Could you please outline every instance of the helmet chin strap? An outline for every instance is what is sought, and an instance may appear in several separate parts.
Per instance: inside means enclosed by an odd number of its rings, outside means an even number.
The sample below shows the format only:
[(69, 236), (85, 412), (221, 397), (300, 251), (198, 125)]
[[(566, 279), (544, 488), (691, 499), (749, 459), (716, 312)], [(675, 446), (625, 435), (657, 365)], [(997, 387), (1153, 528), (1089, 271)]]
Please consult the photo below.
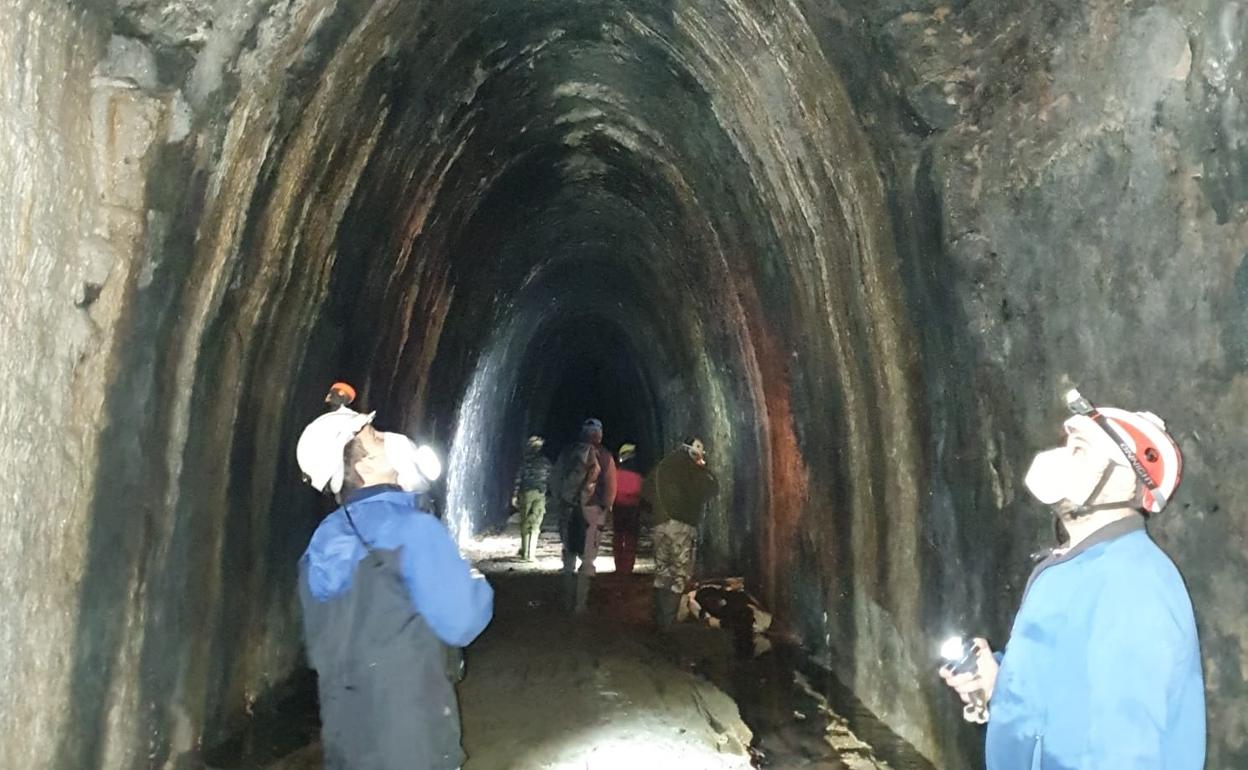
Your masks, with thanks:
[(1109, 481), (1115, 469), (1115, 463), (1107, 462), (1096, 485), (1083, 503), (1073, 508), (1065, 508), (1060, 501), (1052, 507), (1058, 517), (1064, 516), (1075, 519), (1100, 511), (1127, 508), (1139, 509), (1143, 508), (1142, 494), (1138, 491), (1133, 498), (1129, 500), (1089, 504), (1098, 497)]

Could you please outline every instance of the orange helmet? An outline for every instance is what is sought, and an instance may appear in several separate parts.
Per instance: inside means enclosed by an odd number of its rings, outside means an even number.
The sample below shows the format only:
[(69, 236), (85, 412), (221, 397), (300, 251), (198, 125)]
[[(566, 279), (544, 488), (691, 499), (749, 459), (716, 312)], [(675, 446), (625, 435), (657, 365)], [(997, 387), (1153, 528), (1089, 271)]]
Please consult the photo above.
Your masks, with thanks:
[(345, 406), (353, 403), (357, 395), (355, 390), (350, 384), (343, 382), (336, 382), (332, 384), (328, 394), (326, 395), (325, 402), (335, 407)]

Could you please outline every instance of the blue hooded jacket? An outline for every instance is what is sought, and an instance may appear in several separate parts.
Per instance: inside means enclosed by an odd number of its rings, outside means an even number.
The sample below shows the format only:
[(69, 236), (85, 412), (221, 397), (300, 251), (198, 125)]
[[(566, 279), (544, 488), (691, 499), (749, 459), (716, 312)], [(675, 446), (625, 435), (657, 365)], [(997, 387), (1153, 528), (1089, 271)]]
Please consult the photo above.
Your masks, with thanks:
[(456, 660), (446, 646), (460, 647), (472, 641), (491, 620), (493, 593), (485, 579), (473, 573), (440, 521), (417, 507), (415, 496), (385, 484), (357, 490), (320, 524), (300, 562), (300, 594), (309, 664), (317, 671), (325, 770), (453, 770), (463, 764), (457, 699), (453, 682)]
[(1199, 646), (1190, 599), (1177, 568), (1147, 535), (1139, 515), (1108, 525), (1066, 553), (1044, 560), (1033, 573), (1012, 629), (990, 705), (991, 715), (986, 738), (987, 770), (1200, 770), (1205, 760), (1205, 706)]
[(416, 508), (413, 495), (388, 484), (361, 489), (346, 498), (360, 536), (356, 536), (342, 506), (330, 514), (316, 530), (301, 564), (311, 597), (322, 603), (348, 592), (358, 564), (368, 553), (360, 537), (375, 549), (398, 553), (398, 571), (414, 609), (443, 643), (456, 647), (466, 646), (486, 627), (492, 618), (493, 590), (484, 578), (473, 575), (444, 525), (432, 515)]

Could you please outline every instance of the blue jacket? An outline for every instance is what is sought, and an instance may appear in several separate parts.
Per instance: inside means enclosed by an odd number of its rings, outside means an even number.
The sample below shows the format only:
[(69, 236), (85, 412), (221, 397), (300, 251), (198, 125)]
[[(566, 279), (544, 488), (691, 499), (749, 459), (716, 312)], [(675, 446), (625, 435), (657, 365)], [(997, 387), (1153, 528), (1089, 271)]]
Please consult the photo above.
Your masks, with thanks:
[(330, 514), (318, 527), (301, 561), (301, 574), (305, 574), (310, 597), (322, 603), (348, 592), (357, 565), (368, 553), (360, 536), (374, 549), (396, 552), (398, 571), (414, 610), (424, 619), (437, 637), (445, 644), (458, 647), (466, 646), (486, 627), (492, 618), (493, 590), (484, 578), (472, 574), (443, 523), (430, 514), (416, 509), (413, 496), (391, 485), (368, 487), (349, 495), (346, 502), (361, 536), (355, 535), (342, 506)]
[(1199, 770), (1205, 757), (1205, 706), (1198, 638), (1189, 597), (1176, 567), (1146, 534), (1142, 517), (1136, 516), (1105, 527), (1067, 553), (1044, 560), (1032, 575), (1011, 632), (991, 702), (986, 747), (987, 770)]

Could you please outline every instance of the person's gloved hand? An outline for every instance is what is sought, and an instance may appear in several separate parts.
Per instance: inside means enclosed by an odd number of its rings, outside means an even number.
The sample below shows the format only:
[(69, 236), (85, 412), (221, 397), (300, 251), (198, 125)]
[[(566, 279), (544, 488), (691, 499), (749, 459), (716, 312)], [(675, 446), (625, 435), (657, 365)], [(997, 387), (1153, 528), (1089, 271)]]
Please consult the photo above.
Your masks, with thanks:
[(963, 712), (964, 718), (968, 721), (981, 723), (985, 721), (975, 716), (982, 709), (969, 707), (972, 702), (972, 694), (981, 693), (985, 704), (991, 699), (1000, 668), (987, 641), (982, 638), (975, 638), (973, 642), (975, 650), (976, 671), (958, 674), (954, 674), (952, 666), (948, 664), (941, 666), (939, 674), (943, 681), (958, 693), (963, 702), (969, 705)]

